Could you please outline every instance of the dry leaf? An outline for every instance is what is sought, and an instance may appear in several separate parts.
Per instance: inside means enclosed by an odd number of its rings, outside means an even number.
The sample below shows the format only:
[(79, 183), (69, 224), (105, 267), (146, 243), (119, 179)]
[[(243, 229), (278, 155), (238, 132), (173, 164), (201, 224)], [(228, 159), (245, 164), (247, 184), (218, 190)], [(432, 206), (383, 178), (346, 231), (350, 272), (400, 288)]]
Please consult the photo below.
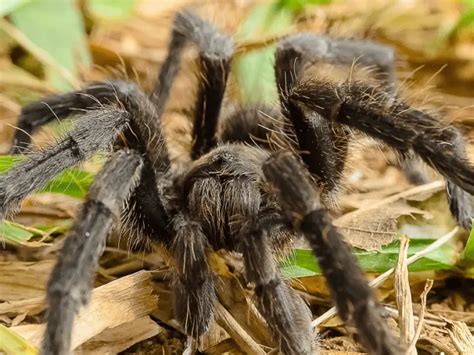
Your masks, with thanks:
[(383, 246), (388, 244), (396, 239), (398, 230), (398, 221), (399, 217), (409, 215), (407, 216), (422, 215), (427, 216), (427, 212), (413, 207), (402, 201), (398, 201), (377, 210), (369, 209), (360, 212), (356, 214), (350, 213), (335, 220), (334, 224), (341, 229), (346, 239), (352, 246), (369, 251), (380, 250)]
[[(122, 324), (130, 322), (148, 315), (157, 307), (157, 297), (152, 294), (151, 278), (149, 272), (141, 271), (116, 280), (100, 287), (93, 291), (90, 304), (85, 308), (81, 309), (75, 321), (72, 334), (72, 348), (74, 349), (107, 329), (117, 327)], [(41, 342), (44, 329), (44, 324), (33, 324), (10, 328), (38, 347)]]
[(158, 334), (162, 331), (162, 328), (148, 316), (126, 323), (114, 328), (107, 329), (84, 344), (79, 347), (75, 352), (76, 355), (111, 354), (116, 354), (129, 348), (133, 345), (139, 342), (150, 338)]
[(45, 261), (33, 262), (0, 262), (0, 301), (11, 301), (28, 299), (43, 296), (45, 292), (46, 285), (55, 262), (54, 260), (43, 260)]

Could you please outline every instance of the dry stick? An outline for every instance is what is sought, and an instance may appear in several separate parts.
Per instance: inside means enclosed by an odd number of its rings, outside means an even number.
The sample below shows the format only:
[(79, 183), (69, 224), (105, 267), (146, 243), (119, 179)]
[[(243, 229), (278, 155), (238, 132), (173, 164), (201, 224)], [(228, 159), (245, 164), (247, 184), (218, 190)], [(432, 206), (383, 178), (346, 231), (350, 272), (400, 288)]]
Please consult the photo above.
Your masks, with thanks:
[(424, 290), (420, 296), (421, 300), (421, 307), (418, 324), (417, 323), (417, 328), (415, 332), (415, 334), (408, 348), (407, 349), (407, 354), (411, 354), (410, 353), (416, 346), (416, 344), (421, 334), (422, 329), (423, 327), (426, 308), (427, 296), (433, 285), (433, 280), (429, 279), (427, 279)]
[[(449, 241), (456, 235), (459, 230), (459, 227), (454, 227), (451, 231), (423, 249), (413, 255), (407, 259), (407, 265), (411, 264), (438, 248)], [(334, 317), (337, 313), (336, 307), (333, 307), (312, 322), (312, 326), (316, 327)], [(374, 279), (368, 284), (372, 287), (377, 287), (387, 279), (395, 272), (395, 268), (391, 268)]]
[[(406, 235), (402, 235), (400, 241), (399, 256), (395, 271), (395, 285), (396, 301), (399, 313), (398, 317), (400, 332), (400, 340), (404, 349), (408, 348), (411, 341), (414, 337), (415, 330), (413, 314), (413, 307), (409, 279), (407, 260), (409, 241)], [(417, 355), (416, 349), (406, 352), (406, 355)]]
[(221, 303), (217, 302), (215, 306), (216, 321), (235, 341), (239, 345), (241, 349), (247, 353), (252, 354), (261, 355), (265, 355), (265, 351), (252, 339), (248, 333), (246, 333), (239, 323), (238, 323)]
[(378, 202), (374, 203), (367, 207), (363, 207), (356, 210), (348, 213), (332, 221), (337, 228), (340, 221), (350, 219), (369, 210), (374, 210), (408, 197), (422, 193), (433, 192), (443, 188), (445, 186), (445, 182), (441, 180), (430, 182), (430, 183), (414, 187), (396, 194), (388, 197)]
[(76, 79), (72, 73), (63, 66), (58, 63), (50, 54), (30, 40), (25, 34), (9, 23), (9, 22), (2, 18), (0, 18), (0, 28), (6, 32), (9, 36), (17, 42), (34, 56), (41, 62), (45, 65), (55, 69), (66, 81), (76, 89), (80, 88), (80, 82)]
[(457, 351), (461, 354), (474, 354), (474, 338), (471, 333), (465, 322), (459, 321), (447, 321), (448, 325), (448, 333)]

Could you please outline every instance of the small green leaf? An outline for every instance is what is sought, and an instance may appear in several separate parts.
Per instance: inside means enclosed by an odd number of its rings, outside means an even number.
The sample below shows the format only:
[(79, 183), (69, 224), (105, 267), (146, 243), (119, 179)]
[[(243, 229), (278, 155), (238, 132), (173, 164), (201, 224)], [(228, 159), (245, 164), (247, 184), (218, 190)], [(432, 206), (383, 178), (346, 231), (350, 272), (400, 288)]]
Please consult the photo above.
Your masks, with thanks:
[[(88, 66), (91, 64), (91, 60), (86, 40), (83, 21), (80, 13), (74, 0), (36, 0), (26, 2), (10, 14), (11, 19), (21, 32), (29, 38), (29, 40), (47, 52), (55, 61), (60, 66), (74, 75), (77, 75), (77, 70), (80, 65)], [(70, 89), (70, 85), (51, 67), (46, 68), (47, 80), (55, 87), (61, 90), (65, 90)]]
[(472, 7), (464, 12), (458, 20), (454, 27), (452, 32), (459, 32), (460, 30), (470, 26), (474, 26), (474, 5), (472, 5)]
[(0, 16), (5, 16), (14, 11), (27, 1), (25, 0), (3, 0), (1, 1), (0, 2)]
[(136, 0), (87, 0), (87, 7), (90, 13), (95, 17), (106, 20), (117, 20), (124, 19), (128, 17), (132, 14), (137, 2)]
[(20, 244), (27, 241), (35, 235), (24, 227), (18, 224), (7, 221), (2, 221), (0, 224), (0, 235), (8, 242), (15, 244)]
[[(278, 99), (275, 81), (274, 64), (275, 46), (270, 46), (263, 49), (253, 51), (245, 54), (236, 59), (235, 64), (235, 71), (241, 94), (241, 98), (243, 102), (270, 102)], [(285, 9), (277, 9), (273, 4), (263, 4), (256, 7), (243, 24), (236, 37), (239, 41), (248, 40), (254, 40), (264, 36), (275, 35), (283, 32), (290, 27), (293, 18), (291, 13)]]
[(278, 0), (276, 5), (280, 8), (285, 8), (294, 11), (299, 11), (303, 9), (306, 5), (322, 5), (331, 3), (332, 0)]
[[(95, 176), (89, 172), (77, 169), (68, 169), (56, 177), (44, 188), (38, 192), (50, 192), (59, 193), (73, 197), (84, 198)], [(11, 168), (17, 163), (25, 157), (13, 156), (0, 156), (0, 173), (5, 172)]]
[(461, 259), (459, 265), (462, 270), (464, 277), (469, 278), (474, 278), (474, 219), (473, 221), (473, 226), (471, 230), (470, 234), (463, 251)]

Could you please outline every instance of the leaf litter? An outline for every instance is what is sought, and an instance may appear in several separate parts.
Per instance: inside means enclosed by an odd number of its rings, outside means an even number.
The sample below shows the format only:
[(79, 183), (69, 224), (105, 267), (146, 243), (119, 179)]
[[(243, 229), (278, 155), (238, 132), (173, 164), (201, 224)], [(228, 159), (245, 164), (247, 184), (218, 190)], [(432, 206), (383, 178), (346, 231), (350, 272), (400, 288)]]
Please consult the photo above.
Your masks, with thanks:
[[(412, 353), (469, 353), (473, 351), (474, 307), (473, 280), (474, 270), (474, 233), (449, 234), (455, 226), (446, 209), (443, 181), (411, 187), (398, 170), (394, 156), (370, 141), (352, 157), (345, 190), (341, 195), (334, 221), (354, 249), (356, 257), (378, 287), (377, 292), (387, 310), (388, 320), (397, 333), (401, 324), (408, 324), (403, 333)], [(173, 316), (170, 282), (173, 263), (159, 248), (132, 250), (112, 236), (100, 263), (91, 303), (80, 311), (73, 333), (75, 353), (172, 354), (195, 348), (208, 354), (267, 353), (276, 347), (264, 322), (252, 302), (254, 286), (245, 284), (241, 256), (219, 252), (212, 255), (211, 264), (218, 278), (216, 320), (210, 331), (197, 343), (188, 340)], [(472, 140), (474, 116), (472, 92), (474, 73), (474, 32), (465, 24), (473, 9), (462, 12), (462, 2), (453, 0), (435, 0), (428, 5), (422, 0), (403, 1), (403, 5), (386, 0), (361, 1), (355, 6), (345, 1), (326, 1), (325, 6), (317, 2), (290, 10), (293, 22), (282, 21), (252, 37), (239, 38), (237, 62), (240, 68), (228, 89), (233, 96), (244, 98), (259, 88), (256, 81), (244, 93), (237, 90), (239, 80), (256, 75), (249, 63), (263, 57), (271, 67), (267, 48), (286, 33), (303, 30), (376, 39), (395, 47), (400, 58), (398, 74), (415, 101), (423, 102), (421, 91)], [(108, 2), (88, 0), (93, 5), (84, 9), (91, 58), (99, 67), (73, 69), (69, 63), (52, 62), (28, 42), (20, 60), (9, 54), (24, 44), (16, 31), (6, 46), (0, 46), (0, 74), (0, 104), (0, 148), (6, 153), (20, 105), (52, 91), (55, 86), (112, 76), (132, 78), (148, 88), (165, 55), (170, 22), (176, 9), (196, 3), (190, 0), (167, 2), (135, 1), (119, 1), (123, 7), (110, 12), (113, 19), (99, 13)], [(60, 176), (45, 192), (28, 197), (15, 221), (2, 224), (3, 240), (7, 241), (0, 253), (0, 349), (7, 354), (36, 354), (44, 327), (45, 286), (56, 256), (99, 163), (93, 162)], [(282, 262), (282, 271), (311, 307), (320, 334), (322, 354), (361, 354), (362, 350), (355, 341), (353, 329), (343, 327), (340, 320), (325, 315), (331, 308), (329, 293), (313, 259), (304, 246), (297, 244)], [(269, 2), (258, 0), (215, 0), (198, 5), (205, 16), (230, 33), (237, 34), (242, 23), (259, 21), (255, 7)], [(36, 146), (49, 142), (58, 130), (48, 126), (36, 135)], [(423, 252), (447, 234), (446, 242), (427, 254)], [(406, 234), (410, 240), (405, 253), (398, 254)], [(5, 156), (0, 161), (9, 164), (12, 158)], [(474, 147), (469, 145), (470, 158), (474, 156)], [(259, 92), (272, 92), (268, 85)], [(398, 298), (402, 307), (395, 306)]]

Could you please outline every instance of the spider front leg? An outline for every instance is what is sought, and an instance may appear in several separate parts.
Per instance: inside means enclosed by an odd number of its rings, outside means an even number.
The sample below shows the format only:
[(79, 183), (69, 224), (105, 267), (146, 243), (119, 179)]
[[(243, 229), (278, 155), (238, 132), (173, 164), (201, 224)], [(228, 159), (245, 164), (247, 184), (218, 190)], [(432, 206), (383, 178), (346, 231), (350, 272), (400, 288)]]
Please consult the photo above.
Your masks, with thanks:
[(177, 74), (183, 49), (186, 43), (191, 43), (196, 47), (199, 53), (200, 79), (194, 110), (193, 143), (190, 157), (197, 159), (216, 145), (216, 127), (226, 86), (228, 76), (230, 72), (230, 63), (233, 53), (233, 42), (231, 38), (225, 35), (195, 14), (189, 11), (182, 11), (177, 13), (174, 20), (168, 54), (161, 69), (158, 82), (153, 93), (158, 108), (163, 109), (169, 94), (171, 86)]
[(381, 316), (381, 308), (375, 299), (359, 266), (350, 251), (342, 236), (332, 224), (330, 217), (321, 203), (319, 195), (311, 184), (308, 173), (295, 156), (287, 152), (276, 152), (263, 166), (264, 173), (268, 181), (275, 187), (285, 211), (292, 221), (296, 229), (302, 232), (310, 244), (330, 288), (332, 297), (335, 301), (341, 319), (345, 321), (353, 321), (360, 333), (361, 340), (367, 350), (374, 354), (399, 354), (400, 351), (386, 323)]
[(67, 168), (72, 167), (86, 160), (99, 150), (108, 148), (112, 145), (118, 134), (126, 128), (130, 119), (130, 114), (126, 111), (108, 107), (86, 113), (81, 121), (77, 123), (74, 129), (70, 132), (58, 143), (37, 152), (30, 154), (27, 158), (16, 165), (6, 173), (0, 176), (0, 218), (3, 219), (15, 210), (26, 196), (34, 191), (43, 187), (54, 177)]
[(73, 115), (85, 115), (87, 111), (94, 108), (99, 109), (112, 104), (116, 104), (120, 102), (129, 103), (131, 95), (139, 90), (133, 83), (118, 81), (108, 81), (93, 83), (81, 90), (63, 94), (49, 96), (39, 101), (33, 102), (23, 107), (19, 116), (11, 149), (9, 154), (17, 154), (27, 152), (31, 142), (31, 137), (35, 130), (42, 126), (55, 120), (61, 120)]
[(216, 297), (214, 287), (214, 279), (207, 258), (207, 253), (209, 249), (208, 242), (199, 224), (192, 221), (187, 215), (179, 213), (172, 221), (172, 227), (175, 233), (171, 248), (172, 253), (175, 258), (176, 264), (176, 268), (172, 283), (174, 310), (176, 318), (183, 326), (187, 334), (197, 339), (201, 335), (207, 331), (213, 318), (213, 310)]
[(106, 239), (114, 225), (120, 221), (120, 215), (122, 207), (130, 193), (137, 184), (142, 166), (142, 160), (139, 154), (133, 151), (123, 150), (114, 154), (98, 174), (89, 191), (86, 201), (78, 218), (68, 235), (49, 282), (47, 290), (48, 307), (46, 332), (43, 340), (41, 353), (45, 355), (65, 355), (71, 353), (71, 334), (74, 317), (80, 307), (86, 304), (89, 299), (92, 279), (105, 244)]
[(264, 317), (279, 348), (286, 354), (313, 354), (317, 347), (316, 338), (311, 327), (311, 314), (308, 307), (303, 300), (281, 277), (272, 249), (272, 233), (277, 233), (277, 229), (281, 227), (281, 223), (268, 222), (266, 216), (258, 220), (250, 220), (247, 225), (248, 227), (242, 230), (241, 235), (240, 249), (244, 257), (246, 279), (255, 284), (256, 303), (259, 311)]
[(295, 105), (316, 112), (327, 120), (336, 122), (358, 130), (387, 144), (402, 155), (408, 153), (413, 152), (447, 179), (450, 210), (459, 225), (470, 230), (472, 215), (472, 208), (469, 194), (474, 195), (474, 168), (467, 159), (464, 140), (460, 132), (454, 127), (446, 124), (427, 113), (414, 109), (399, 99), (383, 91), (360, 82), (346, 82), (339, 84), (328, 81), (317, 81), (312, 80), (299, 82), (290, 93), (289, 100)]

